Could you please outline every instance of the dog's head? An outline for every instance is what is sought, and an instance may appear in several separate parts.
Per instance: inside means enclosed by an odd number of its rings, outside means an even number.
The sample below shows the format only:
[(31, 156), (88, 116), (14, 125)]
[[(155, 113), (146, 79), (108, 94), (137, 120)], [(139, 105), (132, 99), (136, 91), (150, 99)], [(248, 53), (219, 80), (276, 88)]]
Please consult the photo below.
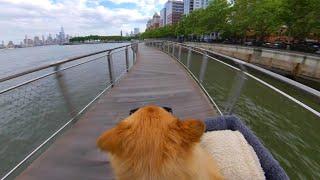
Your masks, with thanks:
[(166, 159), (181, 157), (189, 152), (193, 145), (199, 142), (201, 137), (206, 127), (202, 121), (192, 119), (184, 120), (180, 120), (164, 109), (157, 106), (146, 106), (139, 109), (131, 115), (119, 123), (113, 128), (105, 132), (98, 138), (97, 143), (98, 147), (102, 150), (110, 153), (116, 157), (126, 161), (143, 161), (143, 158), (148, 158), (148, 162), (155, 163), (154, 165), (161, 165)]

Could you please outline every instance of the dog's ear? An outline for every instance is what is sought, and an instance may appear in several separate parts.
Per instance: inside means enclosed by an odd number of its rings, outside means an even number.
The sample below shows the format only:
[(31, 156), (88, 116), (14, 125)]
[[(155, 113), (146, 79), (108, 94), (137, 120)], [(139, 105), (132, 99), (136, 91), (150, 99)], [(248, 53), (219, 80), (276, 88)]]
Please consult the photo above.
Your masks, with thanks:
[(183, 121), (180, 121), (180, 127), (182, 131), (181, 134), (182, 132), (183, 139), (184, 137), (186, 141), (191, 142), (199, 142), (201, 137), (203, 134), (205, 130), (205, 125), (202, 121), (193, 119), (187, 119)]
[(125, 131), (128, 127), (124, 122), (120, 123), (115, 127), (103, 133), (97, 140), (97, 146), (103, 151), (107, 151), (113, 154), (120, 153), (121, 151), (121, 145), (122, 139), (124, 136)]
[(118, 145), (119, 144), (118, 139), (116, 136), (116, 127), (115, 127), (103, 133), (97, 140), (97, 145), (101, 150), (110, 152), (112, 153)]

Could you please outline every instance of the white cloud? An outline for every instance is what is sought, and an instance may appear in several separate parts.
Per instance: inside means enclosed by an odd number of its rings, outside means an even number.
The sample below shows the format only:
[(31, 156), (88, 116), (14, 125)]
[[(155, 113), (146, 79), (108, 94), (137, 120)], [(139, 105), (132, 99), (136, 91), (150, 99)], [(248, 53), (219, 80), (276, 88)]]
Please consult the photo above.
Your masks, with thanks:
[[(108, 7), (106, 0), (0, 0), (0, 40), (12, 40), (17, 43), (23, 39), (25, 34), (32, 37), (36, 35), (38, 36), (58, 33), (60, 26), (64, 26), (66, 33), (73, 35), (87, 35), (91, 34), (110, 35), (119, 34), (121, 29), (125, 32), (130, 32), (134, 27), (138, 27), (142, 30), (144, 30), (147, 19), (151, 17), (154, 12), (158, 10), (157, 7), (164, 4), (165, 0), (107, 0), (117, 5), (116, 7)], [(121, 4), (128, 3), (134, 4), (138, 8), (129, 9)]]

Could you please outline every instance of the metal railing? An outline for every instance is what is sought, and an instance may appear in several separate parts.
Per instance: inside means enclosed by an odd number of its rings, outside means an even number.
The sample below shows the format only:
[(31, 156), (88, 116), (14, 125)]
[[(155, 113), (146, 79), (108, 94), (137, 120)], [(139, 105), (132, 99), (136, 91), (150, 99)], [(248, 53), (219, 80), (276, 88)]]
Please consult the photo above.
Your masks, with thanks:
[[(155, 47), (174, 58), (178, 62), (188, 71), (208, 97), (211, 102), (215, 107), (220, 115), (226, 115), (233, 114), (238, 116), (246, 122), (263, 141), (265, 144), (284, 167), (289, 175), (293, 177), (306, 177), (306, 179), (318, 179), (320, 175), (316, 173), (320, 170), (317, 164), (320, 160), (320, 157), (315, 158), (311, 153), (315, 146), (319, 146), (320, 138), (317, 131), (319, 127), (320, 119), (319, 107), (320, 92), (259, 67), (216, 52), (179, 43), (167, 41), (150, 40), (144, 43), (148, 46)], [(310, 169), (310, 173), (306, 175), (300, 169)], [(294, 164), (295, 169), (288, 162)], [(292, 96), (295, 92), (298, 96)], [(303, 96), (309, 96), (305, 100)], [(292, 91), (290, 93), (285, 90)]]
[[(156, 47), (161, 50), (167, 53), (181, 62), (181, 54), (183, 48), (187, 50), (187, 59), (186, 64), (181, 63), (193, 76), (205, 92), (207, 90), (203, 87), (203, 83), (208, 64), (208, 59), (213, 60), (222, 64), (236, 71), (237, 75), (234, 85), (236, 86), (233, 88), (234, 92), (230, 94), (228, 103), (225, 104), (225, 114), (231, 114), (235, 104), (240, 95), (240, 92), (245, 83), (246, 78), (249, 77), (256, 80), (258, 82), (275, 91), (296, 103), (317, 116), (320, 117), (320, 113), (316, 110), (293, 97), (270, 84), (257, 77), (249, 72), (248, 73), (247, 67), (252, 68), (279, 80), (285, 83), (287, 83), (314, 96), (316, 98), (320, 98), (320, 92), (314, 89), (297, 82), (289, 79), (277, 74), (259, 67), (225, 55), (215, 52), (204, 49), (191, 46), (185, 44), (167, 41), (147, 41), (146, 43), (147, 45)], [(198, 76), (190, 70), (192, 58), (192, 52), (196, 53), (202, 56), (201, 64)], [(236, 66), (231, 65), (223, 61), (209, 55), (209, 53), (213, 53), (221, 57), (234, 61), (232, 62), (238, 65)], [(213, 101), (212, 101), (219, 113), (223, 115), (220, 107)], [(175, 52), (177, 48), (178, 52)]]
[(1, 144), (0, 157), (0, 175), (1, 179), (13, 177), (23, 170), (49, 143), (69, 126), (93, 103), (106, 91), (115, 85), (120, 78), (131, 68), (136, 61), (138, 50), (138, 43), (133, 43), (128, 45), (71, 58), (34, 68), (15, 74), (0, 79), (0, 112), (0, 140)]

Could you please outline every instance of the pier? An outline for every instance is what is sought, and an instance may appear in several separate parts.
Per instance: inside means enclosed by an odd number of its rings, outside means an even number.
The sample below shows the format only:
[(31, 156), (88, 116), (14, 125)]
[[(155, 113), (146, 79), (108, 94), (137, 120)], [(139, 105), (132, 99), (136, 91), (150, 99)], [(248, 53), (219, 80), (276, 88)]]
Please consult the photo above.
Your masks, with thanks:
[(203, 119), (217, 114), (207, 98), (202, 92), (196, 83), (178, 63), (165, 53), (156, 50), (152, 48), (141, 45), (137, 57), (136, 65), (109, 91), (105, 92), (93, 106), (65, 133), (61, 136), (36, 160), (16, 179), (109, 179), (113, 179), (111, 168), (105, 153), (99, 152), (96, 146), (96, 138), (104, 131), (113, 127), (116, 123), (129, 115), (129, 110), (138, 107), (149, 104), (154, 104), (168, 106), (172, 108), (175, 115), (181, 119), (190, 117), (194, 118)]

